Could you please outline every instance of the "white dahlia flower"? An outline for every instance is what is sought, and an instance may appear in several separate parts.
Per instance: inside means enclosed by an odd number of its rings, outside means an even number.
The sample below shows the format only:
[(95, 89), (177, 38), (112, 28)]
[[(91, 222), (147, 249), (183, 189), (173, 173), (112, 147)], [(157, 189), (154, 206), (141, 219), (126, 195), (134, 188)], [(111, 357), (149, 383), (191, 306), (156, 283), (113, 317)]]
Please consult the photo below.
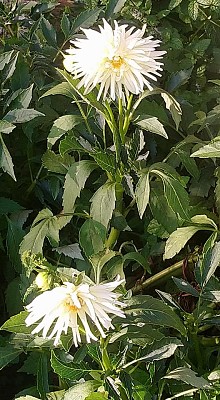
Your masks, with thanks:
[(86, 37), (76, 39), (70, 42), (75, 46), (67, 50), (68, 55), (64, 55), (64, 68), (80, 80), (78, 88), (85, 86), (85, 93), (89, 93), (98, 84), (100, 84), (98, 95), (98, 100), (103, 93), (104, 100), (109, 92), (113, 101), (116, 97), (123, 98), (123, 88), (127, 95), (130, 93), (137, 94), (141, 93), (146, 85), (149, 90), (153, 88), (148, 80), (157, 80), (156, 76), (161, 76), (160, 71), (162, 71), (162, 63), (157, 61), (167, 52), (156, 50), (160, 42), (159, 40), (153, 40), (152, 36), (144, 38), (146, 25), (141, 30), (134, 27), (127, 29), (128, 25), (118, 25), (117, 21), (114, 21), (114, 30), (103, 18), (104, 27), (99, 26), (100, 32), (92, 29), (82, 29)]
[(124, 318), (125, 314), (121, 309), (125, 304), (118, 301), (118, 294), (111, 292), (124, 281), (118, 277), (114, 282), (90, 285), (86, 283), (82, 283), (77, 286), (68, 282), (61, 286), (45, 292), (36, 297), (26, 308), (30, 313), (25, 320), (27, 327), (42, 320), (32, 332), (34, 334), (41, 332), (45, 339), (53, 323), (54, 324), (48, 337), (50, 339), (55, 336), (54, 345), (58, 344), (62, 332), (67, 333), (68, 327), (72, 328), (73, 342), (76, 348), (81, 341), (79, 323), (84, 328), (87, 342), (90, 343), (92, 339), (97, 341), (97, 337), (92, 333), (90, 326), (92, 322), (96, 326), (103, 338), (105, 337), (104, 329), (114, 328), (112, 324), (112, 318), (108, 315), (111, 314)]

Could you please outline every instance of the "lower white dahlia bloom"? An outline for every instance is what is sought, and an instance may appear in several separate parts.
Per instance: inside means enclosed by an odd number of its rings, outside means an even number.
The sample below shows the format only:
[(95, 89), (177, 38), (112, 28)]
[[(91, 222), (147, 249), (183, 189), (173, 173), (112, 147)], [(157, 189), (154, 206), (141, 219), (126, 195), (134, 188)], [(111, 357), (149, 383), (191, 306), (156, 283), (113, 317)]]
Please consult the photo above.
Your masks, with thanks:
[(130, 93), (137, 94), (142, 93), (145, 84), (149, 90), (153, 89), (148, 79), (156, 81), (156, 77), (162, 75), (157, 71), (162, 71), (162, 63), (157, 61), (167, 52), (154, 50), (159, 46), (160, 40), (153, 40), (152, 36), (144, 38), (146, 25), (142, 30), (132, 27), (127, 30), (128, 25), (118, 25), (117, 21), (114, 21), (114, 30), (103, 18), (104, 27), (99, 26), (100, 32), (92, 29), (82, 29), (86, 37), (76, 39), (70, 42), (75, 46), (67, 50), (68, 54), (64, 56), (64, 67), (77, 78), (80, 78), (79, 88), (85, 86), (85, 93), (89, 93), (97, 84), (100, 84), (98, 100), (103, 93), (104, 100), (109, 92), (113, 101), (116, 97), (123, 98), (123, 88), (127, 95)]
[(126, 305), (118, 300), (118, 294), (111, 292), (124, 281), (118, 278), (113, 282), (95, 285), (90, 285), (86, 283), (82, 283), (77, 286), (68, 282), (61, 286), (45, 292), (36, 297), (26, 308), (30, 313), (25, 320), (27, 327), (41, 320), (40, 324), (32, 331), (32, 335), (41, 331), (45, 339), (53, 323), (55, 323), (48, 337), (50, 339), (55, 336), (54, 345), (58, 344), (62, 332), (67, 333), (68, 327), (72, 328), (73, 342), (76, 348), (81, 341), (79, 326), (80, 322), (85, 330), (86, 340), (89, 344), (92, 339), (97, 341), (97, 337), (91, 331), (89, 322), (92, 322), (97, 328), (104, 339), (105, 336), (104, 329), (114, 328), (112, 324), (112, 319), (108, 314), (113, 314), (120, 317), (125, 317), (124, 313), (120, 308)]

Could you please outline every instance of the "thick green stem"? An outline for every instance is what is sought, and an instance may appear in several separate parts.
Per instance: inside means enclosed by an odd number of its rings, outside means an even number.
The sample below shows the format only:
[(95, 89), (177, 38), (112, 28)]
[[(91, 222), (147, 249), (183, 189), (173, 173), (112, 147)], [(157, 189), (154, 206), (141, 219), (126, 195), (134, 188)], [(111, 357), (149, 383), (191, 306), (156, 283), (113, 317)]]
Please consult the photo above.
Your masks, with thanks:
[(167, 280), (169, 277), (174, 276), (180, 276), (182, 273), (182, 269), (184, 261), (185, 260), (182, 260), (160, 272), (149, 278), (145, 281), (142, 283), (135, 286), (132, 290), (133, 294), (137, 294), (150, 287), (156, 286), (157, 284)]

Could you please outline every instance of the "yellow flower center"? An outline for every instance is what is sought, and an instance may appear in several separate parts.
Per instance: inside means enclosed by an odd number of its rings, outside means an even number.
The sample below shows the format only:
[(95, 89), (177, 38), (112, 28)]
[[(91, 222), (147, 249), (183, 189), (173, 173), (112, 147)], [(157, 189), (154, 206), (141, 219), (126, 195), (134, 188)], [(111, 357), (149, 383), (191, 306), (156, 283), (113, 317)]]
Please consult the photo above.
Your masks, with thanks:
[(123, 65), (124, 61), (121, 57), (117, 56), (115, 56), (111, 61), (110, 59), (111, 65), (112, 65), (114, 69), (118, 69)]
[(74, 312), (78, 311), (78, 308), (74, 305), (73, 305), (66, 303), (65, 306), (69, 313), (70, 312)]

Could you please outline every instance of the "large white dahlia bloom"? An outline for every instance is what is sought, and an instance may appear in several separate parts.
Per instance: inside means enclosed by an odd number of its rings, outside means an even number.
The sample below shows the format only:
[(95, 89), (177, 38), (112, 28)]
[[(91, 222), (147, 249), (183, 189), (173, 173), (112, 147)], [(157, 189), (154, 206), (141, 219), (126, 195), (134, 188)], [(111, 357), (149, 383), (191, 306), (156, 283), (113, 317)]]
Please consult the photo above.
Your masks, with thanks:
[(86, 37), (76, 39), (70, 42), (75, 46), (67, 50), (68, 54), (64, 56), (64, 67), (77, 78), (81, 79), (78, 88), (85, 86), (85, 93), (89, 93), (97, 84), (100, 84), (98, 100), (103, 93), (104, 100), (108, 93), (114, 101), (116, 97), (123, 98), (123, 88), (127, 95), (130, 93), (137, 94), (141, 93), (146, 85), (148, 89), (152, 90), (149, 80), (157, 81), (157, 76), (161, 76), (160, 71), (162, 71), (162, 63), (158, 61), (166, 52), (156, 50), (160, 42), (159, 40), (153, 40), (152, 36), (143, 38), (146, 26), (141, 30), (134, 27), (127, 29), (128, 25), (118, 25), (117, 21), (114, 21), (114, 30), (108, 23), (103, 19), (104, 27), (99, 26), (100, 32), (92, 29), (82, 29)]
[[(116, 281), (95, 285), (90, 285), (86, 283), (82, 283), (77, 286), (68, 282), (61, 286), (44, 292), (38, 296), (26, 307), (30, 314), (27, 317), (25, 321), (27, 326), (34, 324), (41, 320), (32, 332), (32, 334), (42, 332), (43, 337), (46, 338), (50, 329), (51, 331), (48, 338), (52, 339), (55, 335), (54, 345), (58, 344), (62, 332), (67, 333), (68, 327), (72, 328), (73, 342), (76, 348), (81, 341), (80, 330), (80, 324), (84, 329), (86, 337), (86, 341), (90, 343), (92, 339), (97, 341), (97, 337), (92, 333), (90, 326), (95, 325), (104, 339), (105, 336), (104, 329), (114, 328), (112, 324), (112, 319), (108, 314), (113, 314), (120, 317), (126, 317), (121, 308), (126, 305), (118, 300), (118, 294), (112, 291), (124, 281), (117, 277)], [(54, 322), (53, 329), (51, 327)]]

